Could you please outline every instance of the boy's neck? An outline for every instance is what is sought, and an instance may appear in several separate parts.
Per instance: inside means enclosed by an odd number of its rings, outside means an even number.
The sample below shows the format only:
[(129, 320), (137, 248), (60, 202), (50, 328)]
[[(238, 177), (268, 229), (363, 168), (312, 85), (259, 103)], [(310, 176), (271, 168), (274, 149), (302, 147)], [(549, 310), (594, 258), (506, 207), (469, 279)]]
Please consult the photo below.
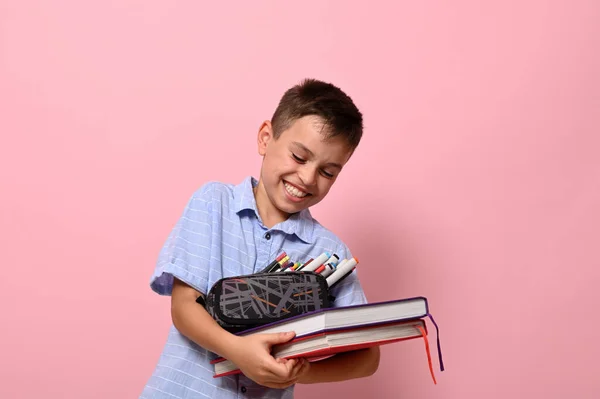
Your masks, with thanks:
[(290, 215), (279, 210), (274, 207), (269, 200), (263, 185), (262, 186), (262, 181), (259, 181), (256, 187), (253, 187), (253, 192), (258, 212), (263, 224), (269, 229), (278, 224), (288, 219)]

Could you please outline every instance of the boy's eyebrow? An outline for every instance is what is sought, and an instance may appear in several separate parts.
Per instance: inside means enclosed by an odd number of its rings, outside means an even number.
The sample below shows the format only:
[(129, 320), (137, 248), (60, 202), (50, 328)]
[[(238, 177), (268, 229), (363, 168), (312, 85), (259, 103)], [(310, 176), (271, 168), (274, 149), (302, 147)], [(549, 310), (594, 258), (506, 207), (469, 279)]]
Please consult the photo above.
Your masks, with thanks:
[(293, 142), (291, 143), (300, 149), (306, 152), (310, 157), (314, 156), (314, 153), (305, 146), (302, 144), (298, 142)]
[[(314, 153), (309, 149), (301, 143), (297, 142), (292, 142), (291, 144), (306, 152), (310, 157), (314, 157)], [(342, 169), (342, 165), (339, 164), (334, 162), (330, 162), (325, 165), (341, 169)]]

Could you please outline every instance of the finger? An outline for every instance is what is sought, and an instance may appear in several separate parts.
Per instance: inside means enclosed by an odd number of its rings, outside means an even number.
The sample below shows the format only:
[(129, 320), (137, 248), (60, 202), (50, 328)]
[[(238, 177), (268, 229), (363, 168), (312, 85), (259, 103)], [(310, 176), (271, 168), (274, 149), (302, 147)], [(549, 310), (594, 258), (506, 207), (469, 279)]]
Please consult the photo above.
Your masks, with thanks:
[(307, 372), (310, 367), (310, 363), (308, 360), (304, 359), (303, 360), (299, 366), (296, 370), (294, 370), (293, 378), (298, 379)]
[(297, 367), (300, 362), (301, 364), (301, 359), (295, 359), (297, 358), (293, 359), (287, 359), (286, 363), (284, 363), (284, 365), (287, 369), (287, 374), (288, 378), (291, 378), (293, 376), (293, 372), (296, 367)]
[(265, 369), (269, 375), (267, 377), (272, 380), (275, 379), (279, 381), (286, 380), (290, 379), (290, 372), (297, 362), (296, 358), (288, 360), (283, 363), (271, 358), (265, 365)]
[(294, 366), (302, 360), (299, 358), (285, 359), (287, 358), (276, 358), (275, 360), (279, 363), (287, 366), (292, 365)]
[(292, 363), (292, 361), (296, 361), (296, 365), (290, 370), (289, 374), (285, 377), (273, 375), (274, 376), (267, 376), (266, 379), (270, 384), (282, 384), (288, 386), (295, 384), (297, 382), (299, 374), (302, 370), (302, 365), (308, 363), (302, 359), (288, 359), (286, 363)]
[[(269, 378), (269, 382), (272, 384), (282, 384), (286, 386), (290, 386), (296, 383), (300, 374), (305, 370), (308, 363), (305, 359), (300, 358), (298, 359), (288, 359), (287, 362), (290, 363), (293, 361), (296, 363), (290, 370), (288, 377), (283, 380), (279, 379)], [(279, 360), (283, 361), (286, 359), (281, 359)]]
[(308, 360), (304, 359), (301, 369), (299, 371), (295, 376), (297, 378), (298, 378), (302, 375), (307, 372), (307, 371), (311, 366), (310, 362)]
[(306, 360), (301, 358), (300, 358), (291, 370), (290, 372), (290, 376), (293, 378), (295, 378), (306, 364)]
[(282, 332), (280, 333), (262, 334), (264, 341), (269, 344), (274, 345), (283, 343), (287, 342), (295, 337), (295, 333), (293, 332)]
[(276, 358), (277, 363), (283, 365), (290, 370), (297, 366), (297, 365), (301, 360), (302, 359), (294, 358), (290, 359), (282, 358)]

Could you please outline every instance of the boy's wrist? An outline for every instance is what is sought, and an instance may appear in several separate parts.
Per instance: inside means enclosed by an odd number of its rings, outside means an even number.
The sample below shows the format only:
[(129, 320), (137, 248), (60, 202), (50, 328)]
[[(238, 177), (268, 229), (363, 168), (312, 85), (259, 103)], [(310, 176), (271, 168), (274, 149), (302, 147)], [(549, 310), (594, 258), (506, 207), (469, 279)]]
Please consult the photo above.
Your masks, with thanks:
[(236, 356), (239, 352), (239, 346), (242, 340), (242, 337), (238, 336), (227, 331), (223, 329), (224, 333), (223, 336), (219, 343), (220, 349), (223, 357), (229, 360), (234, 361)]

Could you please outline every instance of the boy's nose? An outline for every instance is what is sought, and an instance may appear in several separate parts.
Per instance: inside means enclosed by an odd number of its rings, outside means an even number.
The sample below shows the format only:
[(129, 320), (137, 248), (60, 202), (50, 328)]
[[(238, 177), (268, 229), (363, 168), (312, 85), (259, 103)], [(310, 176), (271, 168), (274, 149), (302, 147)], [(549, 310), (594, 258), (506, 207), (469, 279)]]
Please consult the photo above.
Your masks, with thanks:
[(299, 172), (300, 179), (304, 185), (308, 187), (314, 185), (316, 181), (316, 177), (317, 171), (312, 168), (302, 168)]

